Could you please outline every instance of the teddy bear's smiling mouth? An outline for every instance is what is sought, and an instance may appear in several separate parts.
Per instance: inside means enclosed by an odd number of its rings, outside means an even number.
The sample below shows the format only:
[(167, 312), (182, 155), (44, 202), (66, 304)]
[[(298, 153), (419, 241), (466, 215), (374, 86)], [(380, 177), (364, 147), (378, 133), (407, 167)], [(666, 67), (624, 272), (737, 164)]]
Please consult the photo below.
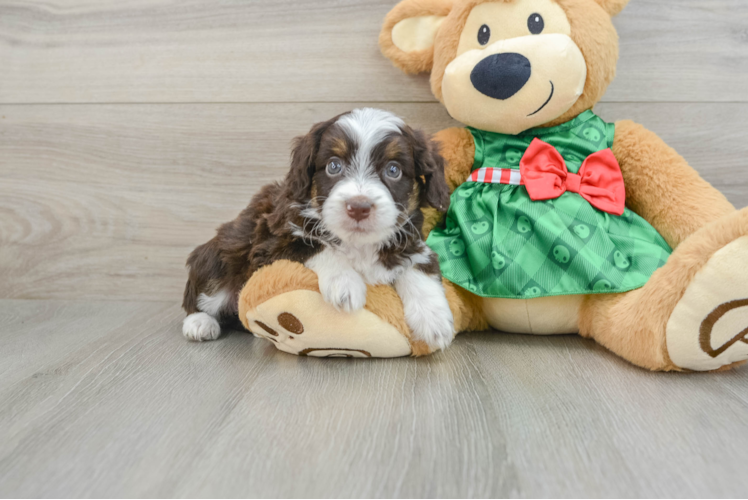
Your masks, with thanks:
[(535, 115), (545, 108), (551, 100), (554, 94), (555, 87), (552, 81), (550, 81), (551, 86), (551, 90), (550, 94), (548, 98), (542, 106), (534, 112), (526, 116), (530, 117)]

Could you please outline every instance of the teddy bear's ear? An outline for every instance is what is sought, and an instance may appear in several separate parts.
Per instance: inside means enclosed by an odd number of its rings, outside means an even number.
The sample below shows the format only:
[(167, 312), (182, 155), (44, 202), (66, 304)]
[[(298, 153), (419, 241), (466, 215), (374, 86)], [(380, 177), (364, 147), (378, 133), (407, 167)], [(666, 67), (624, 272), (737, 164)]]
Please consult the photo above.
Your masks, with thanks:
[(629, 2), (629, 0), (596, 0), (611, 17), (613, 17), (619, 14)]
[(407, 73), (417, 73), (430, 72), (433, 64), (435, 37), (443, 21), (451, 10), (454, 0), (403, 0), (392, 9), (386, 17), (380, 35), (379, 42), (382, 53), (398, 67)]

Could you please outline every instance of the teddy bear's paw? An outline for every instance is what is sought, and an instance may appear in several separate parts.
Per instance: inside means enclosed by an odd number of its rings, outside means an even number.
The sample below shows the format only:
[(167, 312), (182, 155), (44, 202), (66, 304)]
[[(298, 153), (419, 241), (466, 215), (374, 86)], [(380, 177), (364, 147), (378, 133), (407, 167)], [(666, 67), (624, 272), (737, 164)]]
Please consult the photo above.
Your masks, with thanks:
[(294, 290), (271, 298), (246, 313), (247, 323), (252, 333), (270, 341), (281, 351), (302, 356), (327, 357), (367, 357), (390, 358), (410, 355), (412, 350), (408, 339), (394, 327), (367, 309), (363, 309), (350, 313), (341, 312), (324, 300), (320, 293), (309, 290)]
[(221, 328), (217, 320), (211, 316), (203, 312), (191, 314), (184, 319), (182, 331), (184, 336), (189, 340), (199, 342), (214, 340), (220, 336)]
[(666, 342), (668, 354), (672, 362), (680, 368), (696, 371), (710, 371), (748, 360), (748, 265), (748, 235), (732, 242), (714, 254), (698, 272), (675, 308), (666, 326)]

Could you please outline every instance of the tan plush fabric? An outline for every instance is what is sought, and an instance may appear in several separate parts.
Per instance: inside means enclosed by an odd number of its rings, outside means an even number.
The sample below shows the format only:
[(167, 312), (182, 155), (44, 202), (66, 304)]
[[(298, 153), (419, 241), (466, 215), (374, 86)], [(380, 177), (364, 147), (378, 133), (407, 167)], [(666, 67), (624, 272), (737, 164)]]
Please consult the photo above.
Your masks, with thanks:
[[(442, 101), (442, 83), (446, 68), (456, 57), (463, 29), (473, 8), (490, 0), (456, 0), (450, 10), (450, 2), (429, 2), (422, 0), (405, 0), (397, 5), (386, 17), (379, 40), (382, 51), (395, 65), (408, 73), (431, 72), (431, 88), (436, 97)], [(567, 121), (593, 106), (603, 95), (614, 77), (618, 55), (618, 37), (607, 10), (597, 8), (600, 4), (595, 0), (556, 0), (565, 12), (571, 27), (571, 37), (581, 52), (587, 64), (587, 77), (582, 96), (566, 113), (545, 125), (550, 126)], [(407, 53), (396, 48), (392, 42), (391, 33), (394, 25), (410, 16), (441, 15), (447, 16), (436, 35), (433, 49)], [(613, 0), (602, 3), (613, 12), (627, 3)]]
[(299, 289), (277, 295), (247, 311), (243, 319), (251, 326), (254, 334), (271, 342), (280, 350), (292, 354), (315, 357), (336, 357), (387, 358), (409, 356), (412, 352), (409, 342), (403, 334), (381, 317), (366, 308), (352, 313), (339, 312), (332, 306), (324, 301), (320, 293), (308, 290)]
[[(586, 80), (586, 65), (581, 52), (571, 38), (564, 34), (546, 34), (535, 36), (526, 36), (498, 41), (483, 51), (467, 51), (449, 64), (442, 80), (442, 99), (451, 116), (480, 130), (508, 134), (518, 134), (530, 128), (542, 125), (564, 113), (578, 101)], [(517, 94), (510, 99), (498, 100), (483, 94), (476, 89), (472, 82), (472, 69), (488, 56), (503, 53), (517, 53), (527, 57), (532, 63), (533, 69), (531, 78)]]
[[(405, 52), (394, 43), (392, 34), (394, 27), (403, 20), (430, 16), (446, 17), (450, 11), (453, 3), (451, 0), (407, 0), (400, 3), (389, 13), (384, 22), (379, 40), (381, 50), (397, 67), (407, 73), (421, 73), (430, 71), (433, 63), (433, 51), (432, 47)], [(421, 39), (432, 39), (436, 33), (426, 34), (420, 33), (415, 35)], [(441, 24), (432, 23), (430, 28), (439, 28)], [(425, 23), (420, 28), (427, 28)], [(417, 43), (412, 47), (418, 47)]]
[[(254, 309), (275, 296), (297, 290), (306, 290), (319, 293), (318, 279), (315, 273), (302, 265), (297, 263), (281, 260), (261, 269), (252, 276), (245, 286), (240, 294), (239, 303), (239, 317), (246, 328), (253, 332), (257, 330), (255, 326), (248, 324), (246, 317), (248, 312)], [(365, 308), (386, 321), (405, 337), (409, 339), (410, 333), (404, 318), (402, 304), (396, 292), (391, 287), (381, 286), (369, 286), (367, 292), (367, 301)]]
[(446, 161), (445, 170), (445, 175), (450, 191), (454, 191), (458, 186), (465, 182), (470, 175), (472, 169), (475, 153), (475, 147), (472, 135), (466, 128), (449, 128), (435, 134), (433, 138), (439, 145), (439, 151)]
[(674, 365), (696, 371), (707, 371), (718, 370), (722, 366), (745, 360), (748, 356), (748, 327), (741, 312), (748, 304), (748, 270), (734, 267), (748, 255), (748, 236), (743, 236), (717, 251), (696, 275), (670, 317), (666, 327), (667, 352)]
[[(665, 332), (672, 313), (699, 272), (705, 269), (709, 260), (721, 249), (748, 234), (748, 208), (723, 217), (699, 230), (680, 245), (674, 252), (664, 267), (657, 271), (643, 288), (621, 295), (589, 296), (583, 305), (580, 317), (580, 334), (592, 338), (612, 351), (635, 364), (653, 370), (679, 370), (687, 367), (678, 367), (669, 359)], [(740, 297), (734, 297), (731, 289), (724, 289), (708, 299), (713, 303), (726, 303)], [(748, 280), (744, 258), (739, 258), (731, 263), (736, 272)], [(674, 340), (678, 335), (690, 335), (688, 331), (670, 331), (668, 335)], [(748, 325), (745, 321), (746, 308), (742, 310), (744, 324)], [(681, 342), (691, 342), (688, 338)]]
[[(458, 332), (484, 330), (491, 326), (527, 333), (554, 333), (578, 331), (630, 362), (647, 369), (668, 371), (723, 370), (742, 364), (748, 355), (748, 267), (745, 263), (748, 251), (748, 208), (737, 212), (724, 196), (707, 183), (682, 158), (653, 133), (630, 121), (617, 122), (613, 151), (620, 164), (626, 186), (627, 205), (652, 224), (675, 249), (665, 266), (656, 272), (643, 288), (623, 294), (583, 296), (553, 300), (499, 301), (481, 298), (444, 280), (445, 289)], [(464, 48), (460, 48), (463, 30), (469, 21), (472, 31), (481, 20), (469, 17), (477, 5), (496, 4), (497, 8), (482, 7), (481, 12), (508, 12), (498, 22), (531, 8), (553, 2), (553, 13), (560, 7), (568, 27), (562, 28), (562, 17), (548, 17), (558, 35), (568, 36), (582, 55), (587, 69), (582, 94), (563, 114), (540, 125), (551, 126), (568, 121), (597, 103), (615, 76), (619, 41), (611, 19), (625, 6), (628, 0), (516, 0), (510, 9), (503, 0), (403, 0), (387, 15), (380, 36), (381, 51), (398, 67), (409, 73), (430, 72), (432, 92), (442, 101), (445, 71)], [(255, 331), (258, 327), (246, 319), (267, 304), (271, 321), (282, 303), (296, 319), (314, 310), (308, 304), (323, 311), (315, 275), (299, 265), (281, 261), (254, 274), (242, 293), (239, 310), (245, 324)], [(366, 332), (375, 331), (377, 325), (390, 337), (396, 332), (392, 353), (406, 352), (402, 342), (409, 343), (408, 352), (416, 356), (430, 353), (424, 344), (408, 342), (410, 336), (399, 297), (390, 287), (370, 287), (366, 309), (359, 316), (337, 317), (326, 326), (314, 319), (303, 335), (339, 340), (337, 348), (346, 348), (345, 329)], [(475, 146), (468, 130), (452, 128), (434, 135), (447, 162), (445, 176), (451, 191), (464, 182), (472, 169)], [(426, 210), (425, 235), (441, 220), (438, 212)], [(504, 115), (496, 113), (494, 130), (500, 130)], [(318, 351), (322, 354), (346, 355), (344, 351)], [(284, 316), (289, 331), (297, 324)], [(470, 113), (461, 118), (468, 124), (475, 115)], [(463, 44), (473, 43), (471, 33)], [(451, 103), (452, 110), (463, 105)]]
[[(463, 183), (470, 175), (475, 152), (475, 147), (472, 136), (466, 128), (450, 128), (437, 133), (431, 138), (439, 144), (440, 153), (446, 161), (445, 168), (445, 175), (450, 192)], [(423, 228), (424, 237), (426, 237), (444, 215), (432, 208), (427, 208), (423, 210), (425, 218)]]
[(319, 292), (316, 274), (303, 266), (289, 261), (282, 260), (265, 267), (256, 272), (247, 283), (240, 294), (238, 311), (240, 319), (246, 328), (252, 331), (254, 327), (249, 325), (246, 320), (247, 312), (273, 297), (294, 290), (307, 290)]
[(617, 122), (613, 151), (620, 164), (626, 187), (627, 206), (654, 226), (671, 246), (675, 247), (697, 230), (707, 224), (735, 211), (724, 195), (699, 176), (677, 152), (668, 146), (654, 133), (631, 121)]
[(538, 335), (551, 335), (579, 333), (578, 321), (581, 305), (585, 299), (585, 295), (572, 295), (570, 296), (558, 296), (529, 299), (517, 299), (483, 298), (481, 302), (481, 308), (491, 326), (500, 331)]
[(610, 16), (614, 16), (618, 15), (629, 2), (629, 0), (596, 0), (597, 2)]
[(392, 34), (392, 41), (395, 47), (403, 52), (416, 52), (424, 50), (430, 50), (433, 46), (435, 35), (444, 19), (443, 16), (430, 15), (407, 18), (399, 22), (393, 27)]

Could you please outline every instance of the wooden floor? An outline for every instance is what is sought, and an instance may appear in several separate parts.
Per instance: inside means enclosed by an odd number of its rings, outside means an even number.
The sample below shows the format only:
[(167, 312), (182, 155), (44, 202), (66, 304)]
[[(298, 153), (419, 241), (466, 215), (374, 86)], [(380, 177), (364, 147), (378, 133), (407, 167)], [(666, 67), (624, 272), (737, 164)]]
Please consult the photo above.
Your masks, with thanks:
[[(656, 375), (632, 367), (591, 342), (573, 336), (534, 338), (494, 332), (461, 336), (447, 352), (423, 359), (352, 361), (296, 358), (238, 331), (214, 343), (190, 344), (180, 336), (183, 263), (191, 248), (207, 239), (219, 223), (233, 217), (263, 183), (279, 178), (287, 169), (290, 140), (316, 122), (353, 107), (372, 105), (399, 113), (409, 122), (430, 132), (455, 124), (429, 93), (427, 78), (403, 76), (378, 54), (378, 25), (395, 0), (183, 0), (0, 0), (0, 497), (145, 496), (441, 497), (468, 496), (735, 497), (748, 493), (748, 367), (717, 375)], [(748, 5), (745, 0), (634, 0), (616, 21), (622, 41), (619, 76), (596, 111), (609, 121), (629, 117), (658, 132), (739, 208), (748, 205)]]

